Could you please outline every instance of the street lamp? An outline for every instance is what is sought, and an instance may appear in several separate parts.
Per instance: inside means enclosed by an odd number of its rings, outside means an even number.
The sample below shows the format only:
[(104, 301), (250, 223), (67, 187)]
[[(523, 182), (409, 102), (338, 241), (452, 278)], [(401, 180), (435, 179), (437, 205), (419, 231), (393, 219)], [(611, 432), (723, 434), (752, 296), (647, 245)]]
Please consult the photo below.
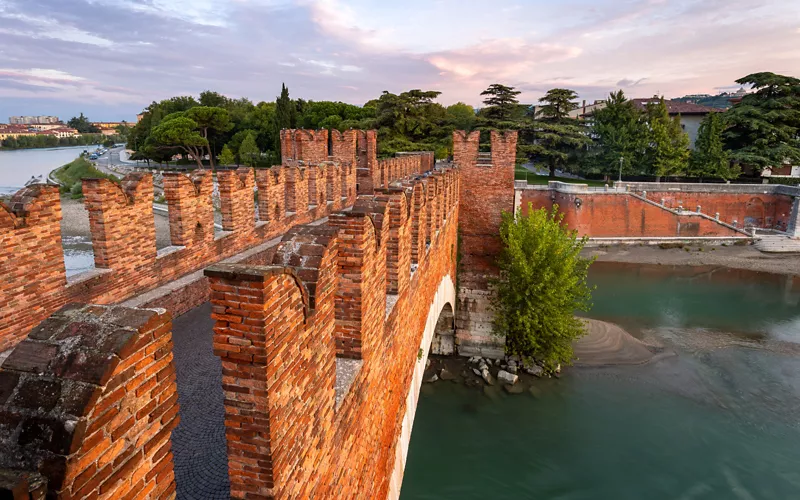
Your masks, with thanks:
[(624, 157), (620, 157), (619, 162), (619, 182), (623, 181), (622, 180), (622, 172)]

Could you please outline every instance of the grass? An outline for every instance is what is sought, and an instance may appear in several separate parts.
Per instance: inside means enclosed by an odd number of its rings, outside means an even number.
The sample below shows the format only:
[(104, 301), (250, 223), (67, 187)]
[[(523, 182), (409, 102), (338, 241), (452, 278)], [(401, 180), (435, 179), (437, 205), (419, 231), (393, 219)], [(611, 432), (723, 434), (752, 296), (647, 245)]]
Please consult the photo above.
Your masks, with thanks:
[(603, 187), (606, 182), (595, 180), (589, 180), (560, 177), (551, 178), (548, 176), (535, 174), (525, 169), (517, 169), (515, 172), (515, 180), (525, 180), (527, 177), (527, 183), (535, 185), (546, 185), (550, 181), (557, 181), (565, 183), (578, 184), (586, 184), (591, 187)]
[(90, 178), (102, 178), (111, 180), (115, 182), (119, 182), (117, 178), (111, 175), (102, 172), (94, 167), (92, 163), (81, 156), (71, 162), (61, 167), (54, 172), (54, 176), (61, 184), (61, 193), (70, 193), (73, 199), (83, 197), (81, 179)]

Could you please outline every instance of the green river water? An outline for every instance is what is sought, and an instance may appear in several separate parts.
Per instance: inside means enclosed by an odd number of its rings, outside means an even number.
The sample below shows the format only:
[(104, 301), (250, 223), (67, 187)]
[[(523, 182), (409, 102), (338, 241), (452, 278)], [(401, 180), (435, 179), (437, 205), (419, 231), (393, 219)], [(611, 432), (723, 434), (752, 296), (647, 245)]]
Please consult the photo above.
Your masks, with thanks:
[(590, 279), (597, 285), (591, 317), (616, 322), (649, 343), (665, 346), (664, 356), (641, 367), (568, 368), (560, 379), (544, 379), (519, 396), (496, 392), (489, 397), (479, 390), (445, 382), (425, 386), (416, 414), (401, 499), (501, 499), (510, 498), (567, 500), (588, 499), (720, 499), (800, 499), (800, 280), (733, 270), (604, 264), (594, 264)]

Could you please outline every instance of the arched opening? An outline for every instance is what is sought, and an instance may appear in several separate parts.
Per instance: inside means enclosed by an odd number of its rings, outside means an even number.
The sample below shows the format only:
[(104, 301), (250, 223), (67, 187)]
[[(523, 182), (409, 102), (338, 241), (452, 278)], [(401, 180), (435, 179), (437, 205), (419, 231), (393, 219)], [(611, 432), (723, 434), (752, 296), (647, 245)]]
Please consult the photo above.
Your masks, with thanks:
[(455, 354), (455, 337), (454, 314), (453, 309), (450, 303), (445, 303), (439, 315), (434, 332), (430, 352), (436, 355), (443, 355), (447, 356)]

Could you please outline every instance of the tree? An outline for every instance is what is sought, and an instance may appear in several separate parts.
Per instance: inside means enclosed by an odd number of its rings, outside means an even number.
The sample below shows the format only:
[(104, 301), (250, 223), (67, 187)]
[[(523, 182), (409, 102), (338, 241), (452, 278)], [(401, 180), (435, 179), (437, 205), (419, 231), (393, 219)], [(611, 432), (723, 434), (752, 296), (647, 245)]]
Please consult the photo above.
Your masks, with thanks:
[(195, 121), (185, 116), (183, 112), (171, 114), (164, 118), (158, 126), (153, 129), (148, 140), (147, 146), (151, 147), (153, 151), (173, 148), (178, 149), (188, 154), (196, 161), (198, 168), (203, 168), (202, 159), (204, 155), (204, 151), (208, 146), (208, 141), (197, 131), (198, 126)]
[(489, 96), (482, 102), (489, 107), (485, 110), (486, 117), (492, 119), (500, 121), (506, 121), (512, 118), (517, 110), (519, 102), (517, 97), (521, 92), (512, 87), (499, 84), (492, 84), (480, 94), (483, 96)]
[(249, 133), (244, 139), (238, 150), (239, 157), (242, 162), (251, 167), (255, 166), (257, 161), (260, 156), (260, 151), (256, 143), (255, 136), (253, 133)]
[(659, 179), (663, 176), (673, 176), (682, 174), (686, 172), (690, 153), (688, 136), (682, 129), (680, 122), (680, 115), (670, 118), (663, 96), (646, 105), (647, 121), (650, 129), (648, 155), (648, 171)]
[(756, 92), (744, 96), (741, 101), (725, 113), (728, 126), (724, 134), (726, 146), (731, 150), (731, 157), (736, 162), (754, 166), (760, 169), (770, 166), (779, 166), (785, 163), (800, 163), (800, 80), (796, 78), (765, 72), (748, 75), (736, 81), (740, 84), (751, 86)]
[(288, 90), (284, 83), (282, 85), (281, 94), (276, 100), (274, 120), (274, 128), (275, 134), (274, 138), (275, 144), (274, 148), (282, 157), (280, 139), (280, 130), (293, 128), (296, 118), (296, 108), (290, 99)]
[(461, 102), (459, 102), (446, 108), (446, 113), (447, 121), (458, 130), (471, 131), (475, 125), (477, 116), (473, 107)]
[(593, 113), (592, 129), (593, 146), (587, 159), (588, 170), (609, 176), (618, 173), (621, 159), (623, 173), (639, 173), (642, 166), (641, 160), (646, 150), (649, 131), (641, 111), (636, 108), (632, 101), (626, 99), (623, 90), (610, 94), (605, 107)]
[(67, 123), (69, 127), (77, 130), (80, 134), (87, 133), (100, 133), (99, 129), (91, 123), (87, 117), (85, 117), (83, 113), (80, 113), (80, 116), (71, 118)]
[(206, 139), (210, 164), (213, 169), (215, 165), (214, 157), (215, 153), (212, 149), (210, 139), (216, 133), (226, 132), (231, 129), (233, 125), (230, 121), (230, 115), (228, 111), (219, 107), (197, 106), (191, 108), (187, 111), (185, 116), (195, 122), (203, 137)]
[(494, 333), (505, 337), (507, 354), (536, 359), (552, 370), (560, 363), (570, 363), (573, 353), (572, 342), (584, 333), (583, 322), (574, 316), (574, 311), (588, 311), (591, 307), (591, 289), (587, 283), (587, 272), (593, 260), (581, 257), (580, 253), (588, 238), (577, 238), (577, 232), (563, 226), (563, 214), (559, 213), (555, 205), (550, 213), (545, 209), (534, 210), (529, 202), (527, 216), (519, 209), (516, 214), (503, 213), (500, 232), (503, 248), (498, 260), (499, 276), (493, 283), (494, 293), (491, 300), (494, 316)]
[(590, 146), (591, 140), (586, 129), (581, 123), (568, 117), (568, 113), (578, 107), (570, 101), (578, 96), (574, 91), (566, 89), (552, 89), (538, 101), (545, 103), (537, 112), (536, 117), (532, 122), (527, 122), (523, 127), (523, 134), (526, 144), (520, 146), (520, 150), (528, 155), (534, 162), (538, 160), (548, 166), (550, 178), (555, 178), (557, 169), (565, 167), (570, 159), (581, 149)]
[(221, 153), (219, 159), (221, 165), (232, 165), (235, 161), (235, 157), (228, 145), (226, 144), (223, 148)]
[(695, 148), (690, 154), (689, 172), (692, 176), (701, 178), (708, 177), (714, 177), (728, 180), (736, 178), (742, 173), (738, 164), (732, 164), (729, 153), (724, 149), (722, 135), (724, 128), (722, 113), (712, 112), (705, 116), (700, 126), (695, 144)]

